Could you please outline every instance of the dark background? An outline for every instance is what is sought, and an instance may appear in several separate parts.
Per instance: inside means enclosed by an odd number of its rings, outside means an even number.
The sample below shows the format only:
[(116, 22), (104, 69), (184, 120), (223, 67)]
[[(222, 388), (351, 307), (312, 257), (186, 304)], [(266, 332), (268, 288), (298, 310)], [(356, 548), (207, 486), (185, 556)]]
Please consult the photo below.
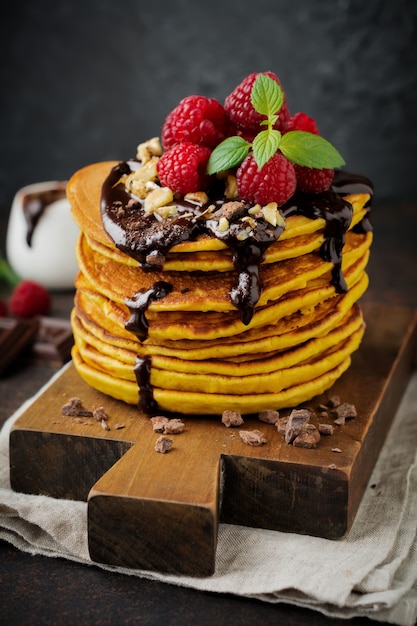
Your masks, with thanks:
[(221, 101), (249, 72), (272, 70), (281, 78), (292, 113), (301, 110), (317, 118), (320, 132), (340, 150), (351, 171), (360, 172), (374, 179), (378, 200), (415, 200), (415, 177), (417, 145), (417, 2), (410, 0), (206, 0), (145, 1), (141, 0), (22, 1), (8, 6), (0, 21), (1, 66), (0, 135), (0, 211), (7, 213), (16, 190), (23, 185), (44, 180), (66, 179), (77, 169), (91, 162), (132, 157), (138, 143), (159, 133), (166, 114), (184, 97), (193, 93), (216, 97)]

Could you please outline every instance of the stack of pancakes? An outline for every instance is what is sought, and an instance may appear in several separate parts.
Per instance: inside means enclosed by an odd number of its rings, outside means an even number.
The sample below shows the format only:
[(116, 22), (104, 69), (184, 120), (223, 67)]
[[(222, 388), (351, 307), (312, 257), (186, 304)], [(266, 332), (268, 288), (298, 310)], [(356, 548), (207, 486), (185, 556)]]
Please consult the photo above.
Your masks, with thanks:
[[(341, 268), (348, 290), (338, 290), (332, 279), (335, 264), (324, 259), (320, 251), (325, 240), (326, 221), (321, 218), (312, 219), (299, 214), (288, 215), (280, 238), (266, 249), (259, 272), (262, 289), (249, 323), (244, 322), (230, 295), (238, 279), (230, 248), (219, 238), (205, 234), (172, 246), (166, 254), (163, 265), (152, 271), (118, 248), (103, 226), (101, 211), (102, 186), (115, 163), (106, 162), (91, 165), (77, 172), (70, 180), (67, 191), (74, 218), (81, 231), (76, 251), (79, 267), (72, 321), (74, 337), (73, 362), (81, 377), (93, 387), (113, 397), (138, 406), (146, 412), (168, 411), (190, 414), (220, 414), (227, 408), (247, 415), (265, 410), (297, 406), (330, 388), (350, 365), (351, 355), (359, 346), (364, 332), (364, 323), (358, 301), (367, 288), (368, 280), (365, 272), (373, 233), (356, 227), (366, 217), (369, 194), (357, 193), (344, 198), (353, 206), (353, 217), (345, 238)], [(146, 335), (131, 331), (132, 301), (153, 291), (156, 285), (170, 285), (161, 298), (151, 298), (140, 314), (146, 323)]]

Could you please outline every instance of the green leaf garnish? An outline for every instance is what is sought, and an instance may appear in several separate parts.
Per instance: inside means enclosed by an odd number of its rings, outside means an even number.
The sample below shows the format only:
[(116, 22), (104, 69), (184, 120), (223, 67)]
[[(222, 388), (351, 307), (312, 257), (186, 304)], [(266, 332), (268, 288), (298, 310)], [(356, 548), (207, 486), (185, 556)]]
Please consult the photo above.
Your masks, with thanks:
[(332, 169), (345, 165), (344, 159), (332, 144), (322, 137), (305, 131), (296, 130), (285, 133), (282, 137), (279, 147), (282, 153), (292, 162), (299, 165), (311, 168), (323, 169), (324, 168)]
[(254, 139), (252, 146), (253, 150), (253, 155), (259, 169), (263, 167), (277, 151), (281, 141), (281, 134), (278, 130), (268, 129), (269, 130), (264, 130), (258, 133)]
[(251, 102), (256, 111), (267, 116), (269, 121), (273, 115), (278, 113), (282, 106), (284, 101), (284, 94), (280, 85), (270, 77), (260, 73), (253, 86), (251, 93)]
[(207, 166), (207, 173), (210, 175), (232, 168), (240, 164), (249, 152), (250, 146), (251, 144), (242, 137), (238, 136), (233, 136), (226, 139), (216, 146), (216, 147), (211, 154)]

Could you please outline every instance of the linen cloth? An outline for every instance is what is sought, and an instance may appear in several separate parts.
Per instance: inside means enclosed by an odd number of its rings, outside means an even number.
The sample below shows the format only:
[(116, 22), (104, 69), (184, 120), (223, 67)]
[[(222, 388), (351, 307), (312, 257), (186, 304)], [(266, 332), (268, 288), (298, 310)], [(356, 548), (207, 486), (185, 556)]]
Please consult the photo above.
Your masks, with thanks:
[[(122, 574), (149, 578), (176, 585), (202, 590), (252, 597), (271, 603), (288, 603), (316, 610), (328, 616), (343, 618), (365, 616), (373, 620), (406, 626), (415, 625), (417, 615), (417, 371), (414, 371), (370, 480), (352, 528), (346, 537), (337, 541), (288, 533), (221, 524), (219, 528), (215, 575), (204, 578), (177, 576), (92, 563), (88, 553), (87, 534), (87, 506), (85, 502), (62, 500), (13, 492), (10, 487), (8, 446), (10, 428), (14, 421), (42, 392), (43, 388), (8, 420), (0, 433), (0, 537), (23, 551), (54, 557), (62, 557)], [(45, 386), (52, 384), (60, 372)]]

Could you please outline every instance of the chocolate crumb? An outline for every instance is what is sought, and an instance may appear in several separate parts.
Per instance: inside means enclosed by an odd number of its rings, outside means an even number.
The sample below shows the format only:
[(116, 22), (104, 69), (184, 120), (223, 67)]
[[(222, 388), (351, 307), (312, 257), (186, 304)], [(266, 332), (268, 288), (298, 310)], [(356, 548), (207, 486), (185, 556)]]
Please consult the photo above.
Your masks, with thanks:
[(239, 435), (243, 441), (245, 443), (252, 446), (259, 446), (263, 444), (267, 443), (267, 439), (264, 436), (259, 430), (254, 430), (250, 431), (240, 430)]
[(244, 421), (240, 413), (235, 411), (229, 410), (225, 410), (222, 414), (222, 423), (227, 427), (237, 427), (243, 425)]
[(297, 436), (301, 431), (302, 427), (309, 422), (311, 414), (310, 410), (306, 409), (293, 409), (289, 415), (285, 430), (285, 443), (289, 444), (292, 443)]
[(317, 408), (318, 412), (327, 412), (328, 408), (328, 406), (327, 405), (322, 403), (323, 404), (319, 404)]
[(279, 434), (280, 434), (285, 437), (286, 428), (288, 421), (288, 416), (283, 416), (278, 419), (275, 425)]
[(337, 415), (337, 420), (346, 420), (353, 419), (357, 417), (357, 411), (355, 405), (346, 402), (341, 404), (334, 409), (333, 413)]
[(336, 448), (332, 448), (331, 451), (336, 453), (340, 453), (343, 451), (339, 448), (335, 447)]
[(183, 432), (185, 427), (185, 425), (183, 421), (177, 418), (173, 418), (173, 419), (168, 420), (168, 422), (164, 424), (164, 430), (163, 432), (167, 434), (179, 434)]
[(161, 416), (155, 416), (150, 418), (151, 424), (152, 422), (153, 431), (156, 432), (163, 433), (165, 425), (169, 420), (167, 417)]
[(80, 398), (76, 397), (71, 397), (67, 403), (63, 405), (61, 410), (63, 415), (67, 416), (76, 417), (92, 417), (93, 413), (85, 408)]
[(319, 412), (320, 418), (325, 419), (327, 419), (329, 416), (329, 414), (327, 410), (324, 410)]
[(110, 429), (110, 428), (105, 419), (101, 419), (101, 421), (100, 423), (103, 430), (109, 431)]
[(316, 448), (318, 443), (320, 440), (320, 434), (316, 427), (312, 424), (304, 424), (301, 429), (298, 435), (293, 439), (292, 445), (296, 447), (311, 448)]
[(125, 428), (125, 424), (123, 423), (117, 423), (114, 427), (114, 429), (118, 430), (121, 429)]
[(154, 447), (155, 451), (164, 454), (169, 451), (172, 447), (173, 443), (172, 439), (163, 435), (161, 435), (157, 440)]
[(279, 418), (279, 412), (275, 410), (265, 410), (267, 411), (263, 411), (258, 415), (258, 419), (263, 422), (275, 425), (277, 422)]
[(337, 468), (336, 464), (332, 463), (328, 465), (328, 468), (333, 470), (336, 469), (337, 469)]
[(108, 416), (103, 406), (101, 406), (94, 409), (93, 412), (92, 416), (98, 421), (107, 421), (108, 417)]
[(341, 403), (340, 397), (338, 395), (335, 395), (331, 396), (327, 404), (327, 406), (331, 408), (335, 408), (339, 406)]
[(334, 429), (334, 428), (331, 424), (319, 423), (318, 428), (320, 434), (325, 435), (333, 435)]

